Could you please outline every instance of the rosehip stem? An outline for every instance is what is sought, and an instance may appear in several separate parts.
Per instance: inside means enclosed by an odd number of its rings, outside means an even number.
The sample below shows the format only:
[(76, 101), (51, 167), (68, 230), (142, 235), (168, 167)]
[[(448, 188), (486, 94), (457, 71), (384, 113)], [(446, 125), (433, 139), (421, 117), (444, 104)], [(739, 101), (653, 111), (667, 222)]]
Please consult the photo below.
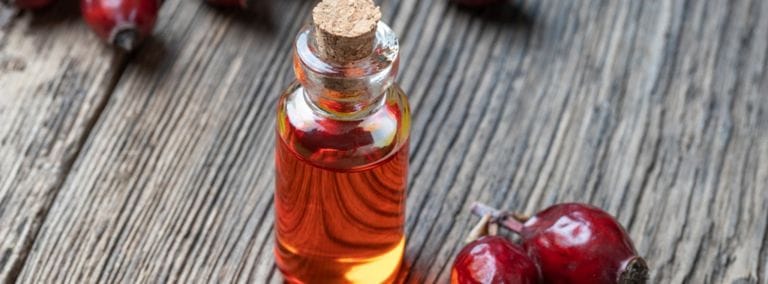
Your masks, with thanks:
[(480, 238), (489, 234), (489, 227), (488, 225), (491, 219), (491, 215), (483, 215), (481, 219), (470, 232), (466, 239), (465, 238), (465, 243), (470, 243)]
[(484, 204), (477, 202), (475, 202), (472, 207), (471, 211), (474, 215), (482, 217), (486, 215), (490, 215), (493, 222), (498, 224), (518, 234), (522, 232), (524, 226), (519, 219), (527, 219), (527, 218), (516, 216), (510, 212), (502, 211)]

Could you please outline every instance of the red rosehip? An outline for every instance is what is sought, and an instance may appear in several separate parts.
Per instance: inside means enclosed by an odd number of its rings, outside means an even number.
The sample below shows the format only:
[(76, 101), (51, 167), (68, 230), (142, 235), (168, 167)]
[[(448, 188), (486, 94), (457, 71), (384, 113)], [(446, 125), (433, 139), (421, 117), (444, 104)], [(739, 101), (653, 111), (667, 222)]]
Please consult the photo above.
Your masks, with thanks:
[(81, 7), (83, 17), (90, 26), (102, 39), (127, 51), (131, 51), (143, 41), (143, 39), (150, 35), (154, 27), (160, 6), (160, 0), (82, 0)]
[(454, 263), (451, 275), (451, 284), (494, 283), (527, 284), (538, 283), (540, 279), (538, 268), (521, 247), (500, 236), (485, 236), (469, 244), (461, 250)]
[(584, 283), (597, 284), (620, 283), (624, 284), (645, 283), (648, 277), (649, 269), (643, 258), (639, 257), (630, 238), (624, 229), (612, 216), (600, 209), (586, 204), (571, 203), (555, 205), (540, 212), (522, 224), (518, 221), (519, 217), (512, 217), (507, 213), (476, 203), (472, 210), (477, 215), (492, 215), (505, 227), (521, 235), (523, 247), (531, 258), (538, 264), (545, 283), (564, 283), (577, 284)]
[(51, 5), (54, 1), (55, 0), (9, 0), (7, 1), (3, 1), (13, 6), (15, 6), (21, 9), (39, 9), (44, 8)]
[(545, 282), (551, 283), (640, 283), (645, 281), (648, 270), (644, 260), (638, 256), (630, 238), (624, 229), (612, 216), (600, 209), (585, 204), (569, 203), (555, 205), (537, 214), (525, 223), (521, 233), (523, 245), (530, 256), (539, 263)]

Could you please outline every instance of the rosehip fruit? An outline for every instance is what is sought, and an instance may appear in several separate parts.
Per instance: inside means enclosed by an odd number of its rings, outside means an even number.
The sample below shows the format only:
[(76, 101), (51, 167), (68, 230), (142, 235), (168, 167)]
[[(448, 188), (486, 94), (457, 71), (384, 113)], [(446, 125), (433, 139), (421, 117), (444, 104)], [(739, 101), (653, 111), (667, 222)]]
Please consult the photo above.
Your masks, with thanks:
[(131, 51), (137, 47), (147, 36), (149, 36), (154, 28), (161, 2), (158, 0), (82, 0), (81, 5), (82, 14), (85, 20), (96, 34), (106, 41), (127, 51)]
[(451, 283), (456, 284), (495, 283), (538, 283), (540, 279), (539, 269), (521, 247), (502, 237), (495, 236), (498, 228), (498, 222), (491, 222), (491, 214), (485, 214), (469, 234), (466, 240), (469, 244), (461, 250), (457, 256), (452, 269), (451, 278)]
[(44, 8), (51, 5), (54, 1), (55, 0), (6, 0), (2, 1), (13, 6), (15, 6), (21, 9), (39, 9)]
[(593, 283), (597, 284), (608, 283), (645, 283), (648, 277), (649, 269), (643, 258), (639, 257), (630, 238), (624, 229), (612, 216), (600, 209), (586, 204), (568, 203), (552, 206), (538, 213), (523, 224), (507, 214), (481, 204), (476, 204), (473, 208), (474, 213), (480, 215), (494, 215), (504, 227), (516, 232), (521, 236), (522, 245), (528, 254), (539, 266), (544, 282), (549, 283)]
[(648, 271), (645, 261), (639, 257), (627, 233), (612, 216), (600, 209), (584, 204), (569, 203), (556, 205), (538, 213), (526, 222), (521, 233), (523, 245), (530, 256), (538, 262), (547, 283), (640, 283), (645, 281)]
[(539, 283), (539, 272), (536, 264), (532, 261), (521, 247), (500, 236), (485, 236), (469, 244), (461, 250), (455, 260), (451, 275), (451, 283), (456, 284), (493, 283), (529, 284)]

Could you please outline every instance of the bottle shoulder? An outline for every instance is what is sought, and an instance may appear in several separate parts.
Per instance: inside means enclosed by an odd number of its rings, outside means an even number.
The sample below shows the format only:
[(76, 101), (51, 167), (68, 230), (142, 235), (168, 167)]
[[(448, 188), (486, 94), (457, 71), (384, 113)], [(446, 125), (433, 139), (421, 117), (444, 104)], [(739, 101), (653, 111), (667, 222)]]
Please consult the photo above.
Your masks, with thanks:
[(279, 143), (284, 143), (300, 158), (317, 166), (325, 168), (348, 170), (367, 167), (385, 160), (393, 155), (403, 147), (407, 147), (411, 126), (410, 110), (406, 96), (400, 88), (394, 85), (386, 91), (380, 106), (376, 106), (370, 113), (353, 120), (340, 119), (314, 108), (304, 95), (304, 91), (300, 84), (292, 84), (281, 96), (278, 102), (277, 119), (277, 131)]

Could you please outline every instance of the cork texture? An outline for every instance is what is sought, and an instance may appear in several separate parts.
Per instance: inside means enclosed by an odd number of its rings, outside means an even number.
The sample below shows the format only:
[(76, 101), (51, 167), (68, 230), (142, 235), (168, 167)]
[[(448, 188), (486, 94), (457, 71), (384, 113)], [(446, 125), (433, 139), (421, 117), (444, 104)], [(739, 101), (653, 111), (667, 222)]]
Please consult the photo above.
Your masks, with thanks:
[(380, 9), (370, 0), (324, 0), (313, 9), (313, 19), (315, 26), (315, 36), (318, 53), (323, 59), (337, 63), (349, 63), (369, 56), (372, 52), (375, 41), (375, 33), (377, 25), (381, 18)]

